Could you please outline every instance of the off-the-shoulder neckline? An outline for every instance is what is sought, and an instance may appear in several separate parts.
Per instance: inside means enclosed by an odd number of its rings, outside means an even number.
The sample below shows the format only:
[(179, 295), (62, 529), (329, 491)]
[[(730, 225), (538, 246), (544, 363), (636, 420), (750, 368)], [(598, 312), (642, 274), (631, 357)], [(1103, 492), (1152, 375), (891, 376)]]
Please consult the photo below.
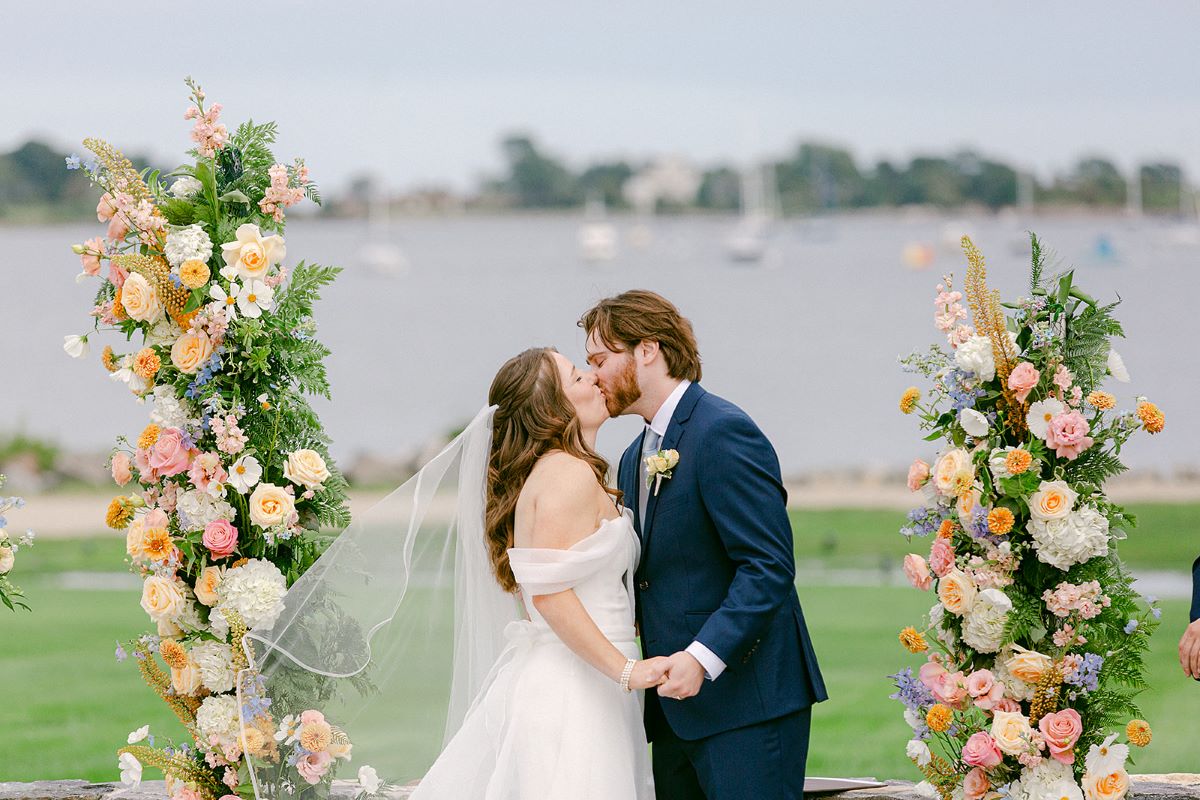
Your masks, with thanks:
[(561, 548), (552, 548), (516, 547), (508, 548), (508, 552), (535, 552), (540, 551), (557, 552), (572, 551), (591, 540), (602, 532), (612, 523), (627, 520), (632, 523), (632, 515), (629, 508), (621, 508), (619, 516), (603, 520), (597, 529), (565, 549)]

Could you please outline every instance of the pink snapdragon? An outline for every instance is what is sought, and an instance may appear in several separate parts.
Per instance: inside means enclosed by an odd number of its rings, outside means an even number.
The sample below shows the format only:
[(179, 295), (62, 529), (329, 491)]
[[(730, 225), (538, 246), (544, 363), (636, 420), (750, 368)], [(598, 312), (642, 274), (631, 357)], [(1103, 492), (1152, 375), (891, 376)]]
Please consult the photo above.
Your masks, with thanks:
[(1073, 460), (1094, 444), (1094, 440), (1088, 435), (1090, 429), (1087, 421), (1078, 410), (1071, 410), (1056, 415), (1050, 419), (1047, 428), (1046, 440), (1047, 446), (1053, 449), (1059, 457)]
[(201, 156), (208, 158), (213, 157), (218, 149), (224, 148), (228, 140), (228, 132), (226, 126), (218, 121), (223, 106), (215, 102), (207, 111), (203, 112), (196, 106), (189, 107), (185, 113), (184, 119), (196, 119), (191, 135), (192, 140), (197, 144), (197, 149)]
[(210, 423), (213, 432), (216, 438), (218, 450), (231, 455), (235, 455), (241, 452), (246, 446), (248, 439), (238, 424), (238, 418), (232, 414), (222, 417), (214, 417)]
[(305, 195), (303, 186), (307, 182), (308, 170), (303, 164), (298, 165), (296, 171), (296, 186), (292, 186), (288, 168), (282, 164), (276, 164), (268, 169), (271, 182), (264, 195), (263, 199), (259, 201), (260, 210), (265, 214), (272, 214), (276, 222), (282, 222), (284, 218), (282, 209), (296, 204), (303, 200)]

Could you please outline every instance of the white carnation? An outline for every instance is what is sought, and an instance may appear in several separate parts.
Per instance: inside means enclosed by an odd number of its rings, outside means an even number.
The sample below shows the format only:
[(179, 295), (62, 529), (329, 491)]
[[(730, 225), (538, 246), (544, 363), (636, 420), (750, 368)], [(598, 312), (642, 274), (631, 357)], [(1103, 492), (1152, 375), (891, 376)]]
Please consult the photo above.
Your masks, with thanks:
[(172, 228), (167, 234), (164, 249), (164, 254), (170, 264), (174, 267), (178, 267), (186, 261), (196, 259), (206, 262), (211, 258), (213, 246), (209, 237), (202, 227), (196, 224)]
[(1010, 598), (1000, 590), (988, 587), (980, 592), (970, 612), (965, 616), (962, 631), (963, 642), (980, 653), (996, 653), (1004, 642), (1004, 633), (1008, 615), (1013, 607)]
[(215, 520), (222, 519), (233, 522), (236, 512), (232, 505), (222, 499), (213, 496), (207, 493), (192, 489), (181, 494), (177, 502), (177, 509), (187, 520), (181, 519), (181, 526), (188, 530), (198, 530), (202, 529)]
[[(991, 381), (995, 376), (995, 361), (991, 341), (987, 336), (973, 335), (956, 349), (954, 359), (957, 366), (962, 370), (973, 373), (982, 381)], [(1009, 339), (1014, 353), (1019, 352), (1016, 343), (1016, 338), (1014, 333), (1008, 332)]]
[(927, 726), (925, 717), (915, 710), (911, 708), (906, 708), (903, 715), (905, 722), (915, 731), (923, 731)]
[(218, 600), (210, 615), (210, 627), (219, 636), (225, 636), (229, 630), (222, 611), (226, 609), (238, 612), (248, 629), (265, 628), (272, 626), (284, 608), (283, 598), (286, 592), (286, 580), (278, 568), (271, 562), (259, 559), (251, 559), (244, 565), (228, 570), (217, 590)]
[(1092, 506), (1084, 506), (1062, 519), (1048, 520), (1031, 519), (1027, 527), (1032, 535), (1038, 559), (1059, 569), (1065, 571), (1074, 565), (1108, 554), (1109, 525), (1107, 519)]
[(201, 741), (208, 742), (213, 735), (223, 744), (234, 744), (239, 740), (240, 726), (238, 702), (235, 695), (226, 694), (205, 697), (196, 713), (196, 725), (201, 735)]
[(231, 645), (205, 640), (191, 649), (190, 654), (197, 665), (202, 683), (212, 693), (224, 693), (232, 690), (235, 682), (235, 672)]
[(923, 740), (915, 739), (908, 742), (906, 748), (906, 754), (909, 759), (915, 761), (918, 766), (924, 766), (931, 761), (931, 753), (927, 744)]
[(151, 420), (162, 427), (170, 427), (184, 429), (189, 421), (194, 416), (187, 402), (178, 398), (172, 386), (164, 384), (156, 386), (153, 393), (154, 407), (151, 413)]
[(201, 182), (196, 178), (189, 176), (184, 176), (177, 179), (170, 188), (170, 192), (175, 198), (182, 199), (187, 199), (193, 197), (201, 190), (202, 186)]

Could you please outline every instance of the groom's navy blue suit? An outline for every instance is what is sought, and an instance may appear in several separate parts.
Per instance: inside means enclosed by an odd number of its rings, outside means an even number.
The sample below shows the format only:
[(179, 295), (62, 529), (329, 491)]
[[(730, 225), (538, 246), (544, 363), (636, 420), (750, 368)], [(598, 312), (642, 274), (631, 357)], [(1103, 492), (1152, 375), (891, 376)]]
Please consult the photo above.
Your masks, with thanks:
[(642, 435), (633, 440), (620, 461), (618, 480), (642, 540), (642, 556), (635, 578), (642, 645), (646, 657), (672, 655), (697, 640), (727, 665), (715, 680), (705, 680), (698, 695), (678, 702), (647, 690), (645, 717), (648, 738), (654, 743), (656, 791), (659, 799), (802, 798), (811, 706), (828, 698), (795, 589), (793, 540), (777, 456), (768, 440), (743, 410), (693, 384), (682, 395), (659, 448), (680, 453), (673, 475), (648, 497), (644, 521), (637, 513)]
[(1192, 604), (1190, 614), (1190, 618), (1193, 622), (1200, 618), (1200, 558), (1197, 558), (1193, 565), (1193, 585)]

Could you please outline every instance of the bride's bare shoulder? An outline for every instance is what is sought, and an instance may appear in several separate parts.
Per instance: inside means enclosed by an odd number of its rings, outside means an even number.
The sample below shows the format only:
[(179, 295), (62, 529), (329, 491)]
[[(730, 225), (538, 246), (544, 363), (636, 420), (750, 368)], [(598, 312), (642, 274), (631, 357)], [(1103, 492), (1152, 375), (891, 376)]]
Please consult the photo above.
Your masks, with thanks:
[(591, 465), (579, 458), (563, 452), (553, 452), (542, 457), (532, 471), (519, 499), (517, 513), (519, 518), (517, 526), (518, 538), (529, 541), (526, 546), (541, 547), (568, 547), (594, 531), (597, 509), (597, 493), (602, 491)]

